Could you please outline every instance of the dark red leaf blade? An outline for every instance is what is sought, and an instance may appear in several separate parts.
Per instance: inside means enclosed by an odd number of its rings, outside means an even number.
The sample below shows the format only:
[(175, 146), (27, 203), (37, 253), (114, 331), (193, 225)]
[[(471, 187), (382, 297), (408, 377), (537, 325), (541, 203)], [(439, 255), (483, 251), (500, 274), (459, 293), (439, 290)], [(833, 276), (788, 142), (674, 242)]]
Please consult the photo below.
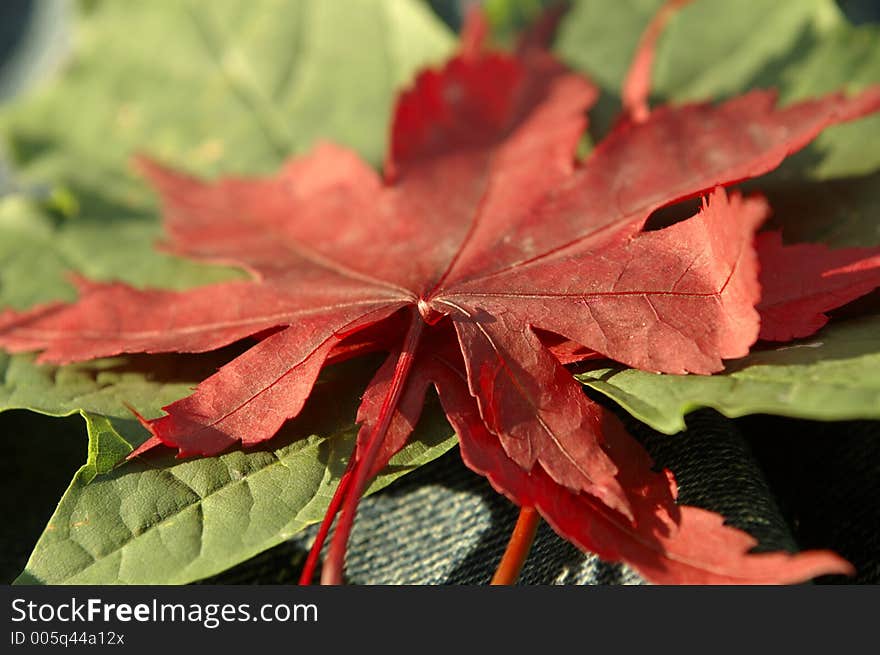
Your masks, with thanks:
[(755, 554), (749, 553), (757, 542), (746, 533), (723, 524), (723, 519), (717, 514), (689, 506), (677, 507), (671, 504), (676, 490), (674, 480), (650, 470), (650, 460), (638, 444), (621, 432), (614, 418), (605, 413), (604, 434), (615, 446), (614, 460), (622, 466), (620, 478), (627, 489), (636, 520), (632, 524), (588, 495), (562, 488), (538, 465), (528, 474), (504, 452), (496, 437), (487, 430), (466, 388), (462, 373), (450, 370), (444, 375), (438, 373), (438, 390), (446, 413), (459, 435), (462, 458), (469, 467), (488, 478), (494, 488), (520, 506), (534, 506), (557, 532), (583, 549), (597, 554), (605, 560), (626, 562), (648, 579), (658, 584), (781, 584), (797, 582), (825, 574), (853, 574), (852, 565), (830, 551), (809, 551), (793, 554), (779, 552)]
[[(788, 156), (810, 143), (821, 131), (833, 125), (850, 121), (880, 110), (880, 86), (874, 86), (851, 98), (837, 93), (776, 109), (776, 94), (772, 91), (755, 91), (719, 104), (692, 104), (679, 107), (665, 106), (655, 109), (646, 121), (617, 129), (596, 147), (582, 166), (529, 213), (511, 219), (503, 233), (489, 232), (475, 236), (467, 246), (481, 252), (493, 252), (492, 262), (469, 268), (462, 264), (449, 276), (450, 283), (504, 270), (545, 257), (589, 239), (595, 239), (607, 231), (637, 233), (652, 212), (677, 201), (698, 196), (718, 186), (726, 186), (770, 172)], [(552, 223), (554, 230), (540, 229)]]
[(630, 511), (616, 477), (617, 469), (602, 448), (600, 421), (594, 406), (584, 395), (581, 387), (542, 344), (534, 333), (502, 313), (492, 317), (474, 314), (455, 318), (454, 323), (465, 361), (470, 392), (477, 400), (485, 426), (498, 437), (508, 456), (527, 472), (540, 463), (558, 485), (592, 494), (629, 517)]
[[(311, 153), (292, 160), (276, 175), (266, 178), (225, 178), (211, 183), (198, 180), (143, 157), (138, 159), (138, 166), (160, 195), (164, 211), (164, 223), (168, 239), (163, 245), (166, 250), (178, 255), (210, 262), (240, 266), (250, 271), (256, 280), (280, 286), (305, 299), (313, 296), (348, 295), (370, 287), (405, 295), (405, 291), (382, 276), (391, 267), (374, 249), (358, 250), (359, 243), (370, 240), (375, 225), (382, 222), (374, 199), (383, 187), (379, 176), (353, 152), (331, 144), (319, 144)], [(351, 237), (347, 240), (333, 239), (334, 230), (343, 230)], [(291, 220), (291, 208), (295, 208), (297, 220)], [(386, 224), (386, 229), (400, 229)]]
[(765, 202), (757, 198), (743, 199), (736, 193), (730, 199), (722, 189), (716, 190), (696, 217), (659, 231), (630, 236), (608, 235), (594, 243), (586, 239), (575, 248), (486, 278), (464, 282), (444, 296), (473, 314), (479, 308), (490, 314), (512, 313), (519, 324), (529, 324), (564, 336), (596, 352), (638, 368), (671, 373), (710, 373), (722, 369), (722, 359), (744, 356), (758, 335), (759, 321), (754, 305), (758, 302), (757, 260), (752, 245), (754, 232), (769, 214)]
[(828, 318), (824, 313), (842, 306), (876, 289), (880, 284), (880, 248), (850, 248), (832, 249), (822, 244), (804, 244), (784, 245), (780, 232), (767, 232), (759, 235), (757, 245), (761, 266), (760, 282), (762, 289), (762, 298), (758, 307), (761, 317), (760, 339), (775, 341), (786, 341), (811, 335), (827, 324)]
[[(516, 58), (495, 53), (482, 54), (473, 42), (462, 56), (451, 60), (441, 71), (426, 71), (417, 77), (412, 89), (402, 94), (397, 101), (385, 178), (394, 183), (395, 212), (408, 217), (418, 217), (418, 226), (406, 246), (419, 254), (435, 273), (407, 283), (423, 296), (440, 289), (454, 268), (467, 264), (470, 257), (485, 263), (486, 253), (467, 248), (483, 229), (503, 233), (509, 220), (529, 214), (533, 206), (573, 173), (578, 142), (586, 126), (586, 111), (597, 100), (598, 89), (582, 77), (573, 74), (544, 51), (528, 47)], [(448, 189), (456, 189), (451, 198)]]
[(388, 302), (380, 293), (374, 293), (372, 298), (350, 299), (329, 293), (317, 303), (299, 295), (274, 286), (240, 282), (222, 283), (180, 292), (150, 289), (142, 290), (118, 283), (96, 283), (77, 278), (80, 298), (76, 304), (49, 304), (20, 314), (8, 313), (0, 316), (0, 328), (3, 332), (3, 347), (12, 352), (41, 350), (40, 363), (63, 364), (125, 353), (202, 352), (214, 350), (267, 329), (300, 321), (332, 311), (349, 312), (365, 311)]
[(166, 415), (147, 423), (153, 435), (167, 445), (179, 448), (179, 456), (216, 454), (241, 441), (243, 445), (253, 445), (272, 437), (286, 420), (297, 415), (302, 408), (329, 353), (341, 340), (337, 334), (381, 321), (396, 309), (385, 304), (376, 304), (369, 313), (362, 306), (348, 311), (306, 319), (265, 339), (200, 383), (193, 394), (164, 408)]

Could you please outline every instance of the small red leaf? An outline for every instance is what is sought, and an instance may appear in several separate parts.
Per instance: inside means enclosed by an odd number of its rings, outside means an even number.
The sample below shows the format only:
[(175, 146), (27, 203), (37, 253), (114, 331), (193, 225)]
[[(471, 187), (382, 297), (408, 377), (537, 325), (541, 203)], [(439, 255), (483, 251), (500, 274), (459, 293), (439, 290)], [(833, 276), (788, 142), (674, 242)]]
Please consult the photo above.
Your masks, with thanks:
[(872, 291), (880, 285), (880, 248), (853, 248), (831, 249), (822, 244), (807, 244), (783, 245), (781, 234), (776, 231), (759, 234), (757, 245), (761, 266), (760, 281), (762, 289), (762, 298), (758, 307), (761, 317), (760, 339), (776, 341), (785, 341), (811, 335), (827, 323), (828, 317), (824, 314)]

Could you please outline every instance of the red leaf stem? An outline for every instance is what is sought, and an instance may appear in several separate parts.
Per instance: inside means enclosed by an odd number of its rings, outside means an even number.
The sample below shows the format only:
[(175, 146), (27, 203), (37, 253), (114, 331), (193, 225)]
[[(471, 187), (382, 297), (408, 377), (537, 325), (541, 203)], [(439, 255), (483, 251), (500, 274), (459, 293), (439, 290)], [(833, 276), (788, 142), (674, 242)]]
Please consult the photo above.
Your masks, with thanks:
[(356, 460), (353, 453), (335, 491), (326, 511), (313, 544), (308, 555), (299, 580), (299, 585), (307, 585), (311, 584), (321, 551), (334, 521), (339, 512), (350, 485)]
[(338, 523), (329, 547), (328, 554), (323, 566), (321, 580), (322, 584), (341, 584), (343, 580), (344, 559), (359, 500), (363, 494), (372, 473), (374, 462), (381, 450), (382, 443), (390, 425), (412, 367), (423, 329), (425, 325), (419, 313), (412, 310), (409, 327), (403, 343), (390, 386), (380, 411), (379, 419), (363, 453), (359, 454), (352, 470), (352, 480), (345, 495)]
[(541, 517), (534, 507), (522, 506), (517, 521), (510, 538), (509, 542), (491, 582), (492, 585), (511, 585), (516, 582), (531, 548)]

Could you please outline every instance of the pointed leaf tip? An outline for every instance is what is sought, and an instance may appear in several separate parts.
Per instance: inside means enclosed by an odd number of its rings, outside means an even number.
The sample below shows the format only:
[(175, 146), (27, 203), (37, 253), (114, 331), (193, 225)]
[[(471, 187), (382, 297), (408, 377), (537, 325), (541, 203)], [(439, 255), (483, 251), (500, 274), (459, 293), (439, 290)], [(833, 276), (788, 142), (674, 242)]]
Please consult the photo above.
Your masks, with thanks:
[(467, 7), (463, 24), (461, 30), (459, 42), (459, 53), (462, 58), (472, 58), (478, 56), (482, 50), (489, 36), (490, 26), (487, 16), (478, 3), (470, 3)]
[(646, 121), (650, 112), (648, 101), (651, 91), (651, 84), (652, 72), (657, 42), (662, 34), (668, 22), (676, 12), (692, 2), (692, 0), (669, 0), (659, 9), (643, 32), (622, 87), (621, 98), (625, 115), (630, 120), (636, 123)]

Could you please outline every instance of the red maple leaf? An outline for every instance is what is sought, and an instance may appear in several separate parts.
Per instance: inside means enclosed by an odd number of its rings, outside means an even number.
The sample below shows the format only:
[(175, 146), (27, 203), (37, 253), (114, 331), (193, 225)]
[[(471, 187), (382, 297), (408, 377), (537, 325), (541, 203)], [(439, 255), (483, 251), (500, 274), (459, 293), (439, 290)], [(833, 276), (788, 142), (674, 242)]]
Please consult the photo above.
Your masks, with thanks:
[[(42, 350), (40, 361), (58, 364), (123, 353), (204, 352), (256, 334), (261, 340), (199, 385), (192, 395), (164, 408), (167, 415), (144, 423), (154, 436), (135, 455), (160, 444), (176, 447), (180, 456), (215, 454), (236, 444), (253, 445), (272, 437), (284, 421), (299, 414), (323, 365), (380, 347), (391, 352), (366, 389), (357, 417), (361, 425), (355, 454), (335, 494), (307, 566), (307, 578), (337, 512), (340, 519), (324, 565), (324, 582), (341, 582), (345, 548), (359, 498), (368, 482), (406, 442), (421, 413), (425, 393), (433, 385), (459, 438), (463, 460), (515, 503), (536, 510), (564, 537), (606, 559), (626, 561), (656, 583), (795, 582), (823, 573), (851, 572), (849, 564), (830, 552), (750, 554), (755, 541), (711, 512), (675, 504), (676, 488), (670, 473), (653, 473), (651, 459), (607, 410), (590, 400), (562, 363), (597, 355), (654, 372), (709, 374), (722, 369), (724, 359), (745, 356), (756, 339), (804, 336), (822, 325), (821, 313), (877, 286), (875, 253), (851, 250), (814, 257), (811, 245), (782, 248), (770, 235), (754, 246), (754, 234), (769, 213), (765, 200), (724, 190), (734, 183), (766, 173), (826, 127), (880, 110), (880, 87), (850, 98), (837, 94), (777, 109), (773, 92), (758, 91), (721, 103), (649, 108), (647, 102), (653, 45), (668, 14), (667, 7), (647, 30), (624, 88), (624, 116), (583, 163), (576, 162), (575, 151), (598, 91), (589, 81), (567, 70), (531, 38), (513, 55), (483, 51), (484, 23), (475, 14), (467, 25), (459, 53), (440, 70), (426, 70), (398, 100), (383, 178), (351, 152), (322, 144), (269, 178), (200, 181), (146, 160), (140, 165), (164, 200), (167, 249), (180, 256), (244, 266), (253, 278), (177, 292), (79, 280), (80, 300), (0, 315), (0, 345), (12, 351)], [(659, 207), (705, 195), (699, 214), (661, 230), (643, 232), (644, 221)], [(835, 283), (798, 288), (788, 263), (811, 274)], [(761, 301), (761, 284), (773, 291)]]
[(880, 286), (880, 251), (876, 248), (849, 248), (832, 250), (823, 244), (805, 244), (783, 245), (782, 236), (780, 232), (765, 232), (758, 235), (756, 246), (762, 266), (760, 277), (762, 296), (758, 307), (761, 317), (760, 339), (771, 341), (784, 341), (811, 335), (827, 323), (828, 318), (824, 313), (848, 303)]

